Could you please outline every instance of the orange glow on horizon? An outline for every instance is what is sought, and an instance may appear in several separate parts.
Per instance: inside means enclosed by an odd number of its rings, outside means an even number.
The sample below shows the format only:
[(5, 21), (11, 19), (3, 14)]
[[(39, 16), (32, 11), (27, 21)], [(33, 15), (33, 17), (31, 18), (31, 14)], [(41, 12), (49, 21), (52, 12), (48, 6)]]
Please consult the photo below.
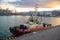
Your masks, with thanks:
[[(16, 10), (16, 12), (24, 12), (35, 11), (35, 7), (17, 7), (10, 5), (12, 6), (4, 6), (6, 5), (2, 6), (2, 9), (4, 9), (8, 8), (10, 10)], [(49, 8), (39, 8), (36, 10), (41, 11), (49, 11), (56, 10), (60, 8), (60, 6), (55, 6), (57, 7)], [(52, 5), (53, 5), (53, 4), (52, 3)], [(49, 6), (49, 5), (48, 4), (48, 6)]]
[(47, 7), (53, 8), (60, 5), (59, 3), (55, 2), (51, 3), (46, 4), (46, 8)]

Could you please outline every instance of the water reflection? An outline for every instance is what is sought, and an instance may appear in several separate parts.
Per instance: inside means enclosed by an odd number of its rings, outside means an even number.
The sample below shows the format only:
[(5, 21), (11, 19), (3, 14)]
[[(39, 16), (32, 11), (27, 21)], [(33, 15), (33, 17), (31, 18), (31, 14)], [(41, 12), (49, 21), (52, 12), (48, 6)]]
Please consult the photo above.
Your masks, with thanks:
[(55, 26), (58, 25), (60, 25), (60, 18), (53, 18), (48, 22)]

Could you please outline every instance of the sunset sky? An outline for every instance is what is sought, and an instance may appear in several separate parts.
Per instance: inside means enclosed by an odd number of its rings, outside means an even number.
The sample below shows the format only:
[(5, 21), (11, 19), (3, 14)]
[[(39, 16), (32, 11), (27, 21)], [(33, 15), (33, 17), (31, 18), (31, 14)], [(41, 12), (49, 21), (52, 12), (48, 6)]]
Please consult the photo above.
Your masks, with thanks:
[[(18, 7), (22, 7), (20, 6), (25, 7), (35, 7), (37, 3), (38, 5), (38, 7), (40, 8), (51, 8), (55, 9), (53, 8), (60, 9), (60, 0), (0, 0), (0, 5), (4, 6), (2, 5), (6, 6), (10, 6), (11, 8)], [(43, 10), (44, 9), (42, 9), (42, 10)]]

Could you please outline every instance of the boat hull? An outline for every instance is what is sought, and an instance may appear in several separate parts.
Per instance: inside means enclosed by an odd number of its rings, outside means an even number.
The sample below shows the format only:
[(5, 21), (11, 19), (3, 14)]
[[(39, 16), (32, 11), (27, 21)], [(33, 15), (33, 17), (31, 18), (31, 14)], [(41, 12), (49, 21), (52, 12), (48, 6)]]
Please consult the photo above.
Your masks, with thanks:
[(11, 28), (9, 29), (12, 34), (12, 36), (17, 37), (21, 36), (28, 33), (33, 32), (31, 30), (25, 29), (27, 30), (19, 29), (17, 31), (17, 29), (13, 27), (14, 28)]

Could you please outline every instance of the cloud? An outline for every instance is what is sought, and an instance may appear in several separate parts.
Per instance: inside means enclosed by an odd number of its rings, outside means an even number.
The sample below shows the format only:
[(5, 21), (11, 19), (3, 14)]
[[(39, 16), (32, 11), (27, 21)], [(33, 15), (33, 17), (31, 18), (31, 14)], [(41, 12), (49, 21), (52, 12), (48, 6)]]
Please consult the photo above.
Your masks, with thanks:
[(20, 1), (22, 0), (0, 0), (0, 2), (15, 2)]
[(13, 4), (17, 4), (20, 5), (18, 4), (22, 5), (33, 6), (35, 6), (37, 4), (41, 5), (45, 3), (47, 1), (45, 0), (23, 0), (15, 2), (9, 2), (9, 3)]
[(54, 0), (50, 2), (48, 2), (43, 6), (48, 7), (53, 7), (60, 6), (60, 0)]
[(1, 1), (8, 2), (10, 4), (16, 5), (21, 6), (19, 5), (30, 6), (36, 6), (34, 5), (38, 4), (38, 6), (43, 8), (46, 7), (50, 8), (51, 7), (59, 6), (60, 4), (60, 0), (3, 0)]

